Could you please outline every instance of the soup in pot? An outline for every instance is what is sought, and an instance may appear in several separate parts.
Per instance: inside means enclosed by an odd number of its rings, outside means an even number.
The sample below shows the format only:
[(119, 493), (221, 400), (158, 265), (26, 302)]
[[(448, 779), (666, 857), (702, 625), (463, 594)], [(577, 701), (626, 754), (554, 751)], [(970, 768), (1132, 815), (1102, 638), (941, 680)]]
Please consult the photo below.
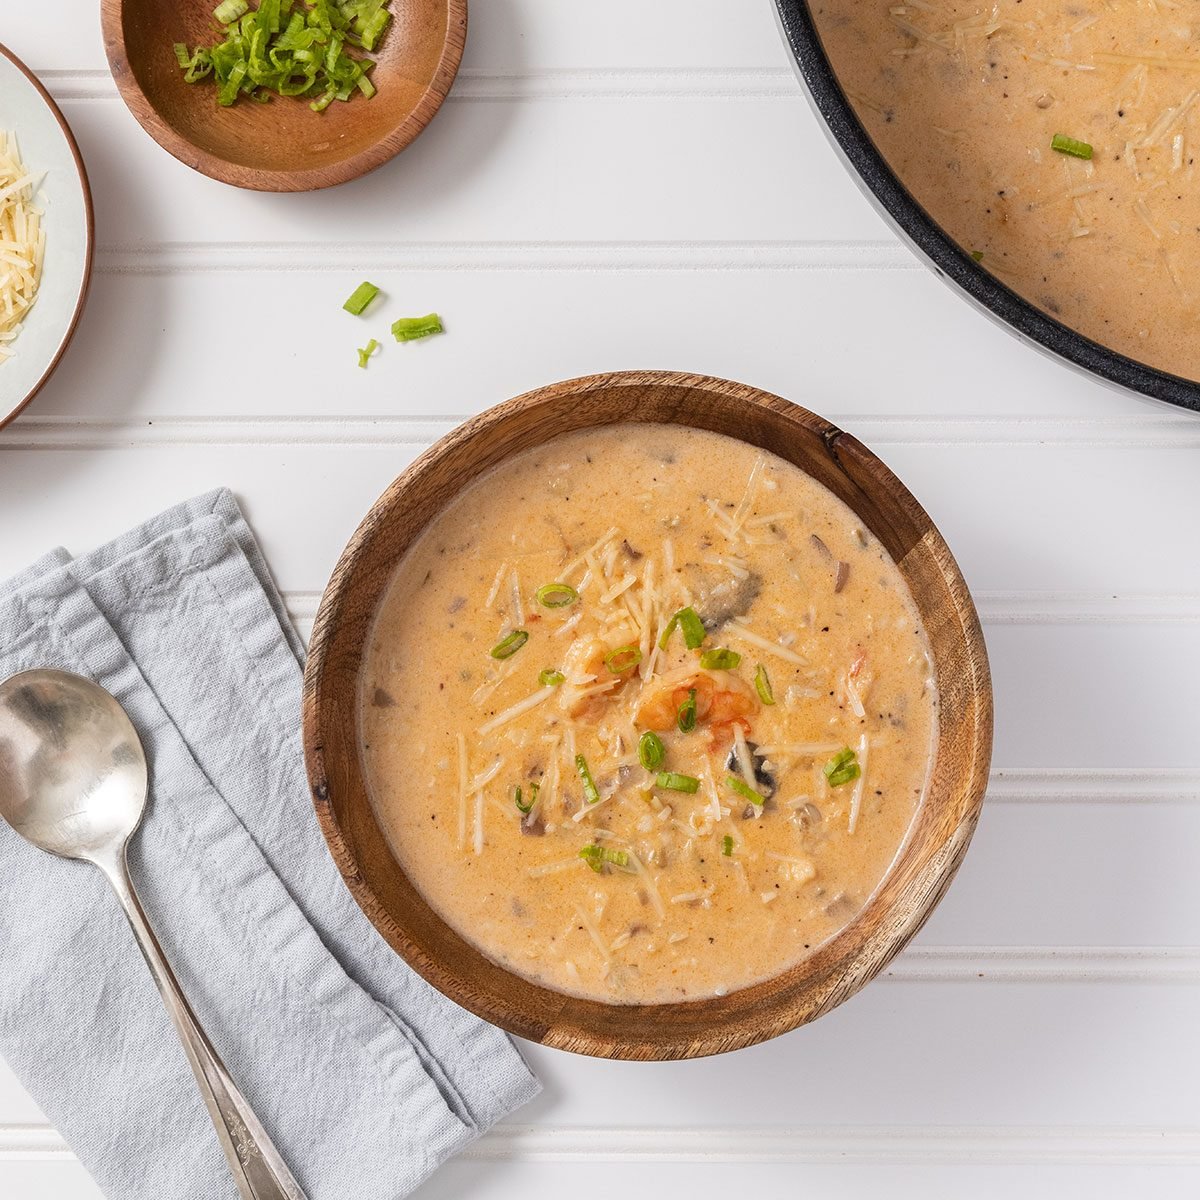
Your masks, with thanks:
[(1196, 150), (1200, 142), (1200, 58), (1196, 9), (1178, 0), (1076, 0), (1061, 4), (1014, 0), (981, 3), (956, 0), (812, 0), (811, 11), (832, 66), (866, 129), (901, 181), (950, 236), (1009, 287), (1077, 332), (1124, 355), (1189, 379), (1200, 379), (1194, 335), (1200, 297), (1200, 214)]

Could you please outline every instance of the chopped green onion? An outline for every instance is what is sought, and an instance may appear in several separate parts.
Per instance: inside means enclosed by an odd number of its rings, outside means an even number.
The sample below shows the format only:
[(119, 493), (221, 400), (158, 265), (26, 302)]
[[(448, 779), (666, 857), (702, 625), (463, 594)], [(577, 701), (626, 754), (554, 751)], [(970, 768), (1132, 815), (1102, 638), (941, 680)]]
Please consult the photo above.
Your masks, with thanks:
[(364, 280), (347, 299), (342, 306), (344, 310), (356, 316), (361, 315), (374, 298), (379, 294), (379, 287)]
[(551, 668), (546, 668), (539, 673), (538, 680), (541, 687), (557, 687), (565, 681), (565, 676), (561, 671)]
[(223, 24), (231, 24), (247, 13), (249, 6), (247, 0), (223, 0), (213, 12), (214, 19)]
[(765, 804), (765, 798), (741, 779), (730, 774), (725, 780), (726, 786), (760, 810)]
[(619, 675), (637, 666), (642, 660), (642, 653), (639, 647), (635, 645), (625, 645), (615, 649), (605, 656), (605, 666), (612, 674)]
[(722, 844), (722, 852), (723, 856), (732, 857), (734, 846), (734, 840), (732, 836), (727, 834), (723, 837)]
[(594, 872), (600, 873), (606, 863), (623, 868), (628, 867), (629, 861), (629, 852), (591, 844), (579, 850), (579, 856), (585, 860)]
[(1083, 159), (1090, 160), (1093, 156), (1093, 148), (1091, 144), (1062, 134), (1056, 134), (1052, 137), (1051, 148), (1055, 151)]
[(575, 760), (576, 768), (581, 780), (586, 801), (590, 805), (599, 802), (600, 796), (585, 758), (582, 754), (577, 754)]
[(648, 730), (641, 735), (638, 745), (639, 762), (647, 771), (655, 771), (665, 760), (665, 746), (656, 733)]
[(718, 670), (729, 670), (737, 667), (741, 660), (741, 654), (725, 648), (713, 648), (702, 653), (700, 657), (700, 666), (705, 669)]
[(514, 630), (493, 647), (490, 652), (491, 657), (502, 660), (511, 657), (529, 640), (529, 633), (524, 630)]
[(679, 623), (679, 618), (678, 613), (672, 616), (659, 639), (659, 649), (665, 651), (669, 642), (671, 636)]
[(970, 253), (971, 258), (977, 263), (981, 262), (984, 257), (984, 252), (980, 250), (972, 250)]
[(776, 703), (768, 674), (764, 665), (760, 664), (757, 667), (754, 680), (757, 693), (762, 703), (769, 706)]
[(444, 329), (440, 316), (436, 314), (429, 314), (423, 317), (401, 318), (392, 324), (391, 331), (396, 341), (405, 342), (421, 339), (436, 334), (444, 333)]
[(186, 82), (194, 83), (212, 74), (219, 106), (233, 105), (242, 95), (259, 102), (269, 101), (273, 95), (307, 97), (313, 110), (320, 113), (335, 100), (346, 101), (358, 91), (369, 99), (376, 91), (368, 76), (375, 62), (350, 51), (373, 50), (390, 21), (389, 0), (302, 0), (261, 0), (253, 11), (247, 0), (222, 0), (213, 13), (222, 28), (220, 43), (190, 51), (185, 44), (175, 45), (175, 55)]
[(371, 356), (379, 349), (380, 343), (372, 338), (365, 347), (358, 349), (358, 367), (365, 369)]
[(688, 690), (688, 696), (680, 705), (677, 712), (677, 726), (680, 732), (687, 733), (694, 731), (697, 721), (697, 690), (693, 688)]
[(853, 781), (861, 776), (861, 767), (857, 760), (856, 751), (847, 747), (826, 763), (823, 769), (823, 774), (831, 787), (838, 787)]
[(656, 778), (656, 785), (662, 789), (676, 791), (684, 793), (693, 794), (698, 791), (700, 782), (698, 778), (672, 772), (660, 772)]
[(664, 651), (676, 627), (682, 628), (687, 649), (696, 649), (702, 644), (705, 634), (703, 624), (694, 609), (688, 606), (675, 613), (664, 630), (659, 642), (659, 648)]
[(527, 805), (522, 803), (522, 799), (523, 791), (521, 786), (516, 786), (514, 790), (514, 802), (519, 811), (524, 814), (528, 814), (537, 802), (538, 792), (540, 785), (535, 782), (530, 784), (530, 797)]
[(680, 626), (683, 633), (686, 647), (690, 650), (699, 648), (705, 637), (704, 625), (695, 610), (689, 606), (680, 610), (678, 614)]
[(535, 596), (539, 604), (545, 607), (554, 609), (567, 607), (573, 604), (579, 599), (578, 592), (568, 584), (560, 582), (554, 582), (543, 585), (537, 589)]

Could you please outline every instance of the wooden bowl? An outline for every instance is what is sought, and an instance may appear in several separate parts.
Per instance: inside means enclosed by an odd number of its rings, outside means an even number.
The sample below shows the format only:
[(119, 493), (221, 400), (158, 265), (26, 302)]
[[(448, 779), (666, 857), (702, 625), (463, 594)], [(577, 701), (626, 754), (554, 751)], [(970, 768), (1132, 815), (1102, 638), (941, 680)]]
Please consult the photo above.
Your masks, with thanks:
[(139, 123), (163, 148), (190, 167), (217, 180), (248, 189), (281, 192), (314, 190), (343, 183), (371, 171), (407, 147), (431, 120), (445, 98), (457, 72), (466, 38), (466, 0), (392, 0), (392, 23), (371, 58), (377, 62), (371, 77), (379, 91), (370, 101), (359, 95), (345, 103), (334, 102), (322, 115), (312, 112), (306, 100), (275, 97), (264, 105), (242, 98), (228, 108), (218, 107), (212, 81), (186, 84), (173, 50), (174, 44), (211, 45), (220, 32), (211, 15), (216, 2), (179, 4), (178, 0), (101, 0), (102, 29), (108, 61), (121, 96)]
[[(950, 551), (925, 512), (889, 469), (858, 441), (821, 418), (783, 399), (737, 383), (686, 374), (628, 371), (562, 382), (507, 402), (469, 421), (419, 457), (375, 503), (342, 555), (319, 607), (307, 664), (303, 709), (305, 755), (318, 820), (337, 864), (358, 903), (394, 949), (438, 989), (467, 1009), (512, 1033), (550, 1046), (605, 1057), (653, 1060), (700, 1056), (739, 1048), (784, 1033), (832, 1009), (875, 976), (920, 928), (951, 881), (976, 826), (989, 770), (993, 704), (986, 652), (973, 602)], [(806, 960), (768, 981), (719, 997), (662, 1005), (612, 1005), (560, 994), (522, 978), (490, 960), (451, 929), (429, 906), (394, 859), (369, 803), (359, 751), (358, 685), (372, 620), (398, 560), (427, 523), (466, 485), (507, 457), (569, 431), (627, 421), (671, 422), (726, 434), (773, 452), (800, 467), (846, 502), (893, 556), (912, 591), (930, 640), (940, 693), (939, 738), (930, 789), (897, 860), (872, 900), (853, 922)]]

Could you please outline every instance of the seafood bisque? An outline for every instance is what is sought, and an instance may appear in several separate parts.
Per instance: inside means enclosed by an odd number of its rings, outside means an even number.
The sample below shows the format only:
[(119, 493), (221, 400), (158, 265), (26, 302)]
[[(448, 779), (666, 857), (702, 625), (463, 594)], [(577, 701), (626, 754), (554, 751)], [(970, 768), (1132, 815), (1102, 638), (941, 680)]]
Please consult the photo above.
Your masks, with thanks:
[(771, 977), (800, 961), (856, 917), (893, 863), (925, 792), (935, 748), (937, 693), (926, 636), (900, 570), (848, 507), (797, 467), (737, 440), (672, 425), (624, 424), (570, 434), (516, 455), (468, 487), (434, 519), (398, 564), (373, 626), (361, 680), (363, 759), (373, 805), (397, 860), (436, 912), (489, 958), (552, 989), (616, 1004), (676, 1002), (723, 994)]

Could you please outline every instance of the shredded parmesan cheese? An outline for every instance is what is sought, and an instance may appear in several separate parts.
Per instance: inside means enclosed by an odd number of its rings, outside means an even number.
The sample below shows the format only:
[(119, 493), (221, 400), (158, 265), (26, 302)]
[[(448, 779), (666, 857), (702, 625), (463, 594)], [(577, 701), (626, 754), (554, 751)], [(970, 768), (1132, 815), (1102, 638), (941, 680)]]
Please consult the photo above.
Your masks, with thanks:
[(464, 733), (458, 732), (457, 739), (459, 778), (459, 800), (458, 843), (460, 850), (465, 848), (466, 842), (468, 782), (468, 767), (466, 743)]
[(848, 827), (848, 832), (854, 834), (859, 818), (867, 773), (869, 745), (867, 737), (864, 733), (859, 739), (857, 751), (857, 758), (860, 769), (860, 774), (855, 782), (851, 800)]
[(34, 207), (33, 196), (36, 179), (24, 168), (14, 134), (0, 133), (0, 244), (4, 245), (0, 259), (8, 269), (0, 273), (0, 363), (12, 356), (11, 344), (19, 331), (19, 327), (36, 300), (45, 255), (45, 233), (40, 212)]
[(478, 730), (479, 735), (484, 736), (510, 721), (522, 715), (548, 699), (553, 695), (556, 689), (552, 686), (548, 686), (541, 689), (498, 714), (489, 721), (480, 726)]
[(776, 655), (784, 660), (800, 666), (808, 666), (808, 660), (791, 650), (756, 634), (739, 621), (731, 621), (727, 627), (729, 631), (749, 643)]

